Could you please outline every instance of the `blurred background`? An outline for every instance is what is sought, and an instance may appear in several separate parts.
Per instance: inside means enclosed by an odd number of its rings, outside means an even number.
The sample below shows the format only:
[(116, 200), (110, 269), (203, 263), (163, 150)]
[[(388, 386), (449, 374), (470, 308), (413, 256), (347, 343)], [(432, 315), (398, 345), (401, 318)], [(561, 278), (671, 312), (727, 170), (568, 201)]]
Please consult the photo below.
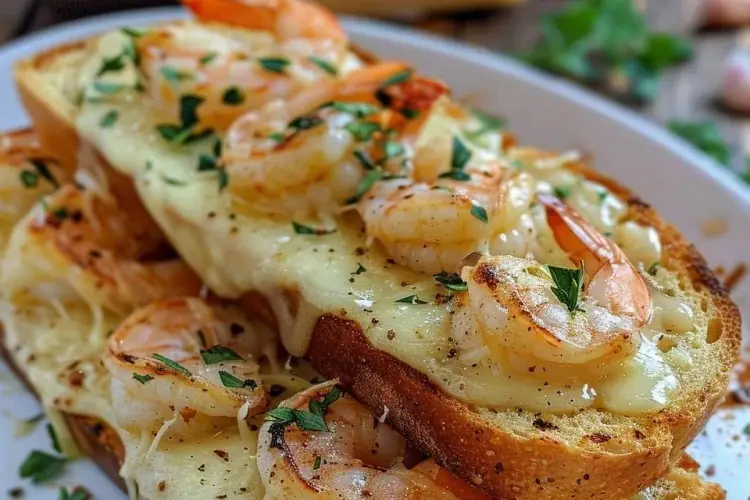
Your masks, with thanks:
[[(640, 111), (665, 125), (736, 172), (743, 181), (750, 182), (750, 121), (744, 117), (750, 116), (750, 28), (750, 0), (321, 0), (337, 12), (382, 18), (510, 55), (542, 69), (574, 80)], [(112, 11), (177, 4), (174, 0), (0, 0), (0, 43), (61, 22)]]

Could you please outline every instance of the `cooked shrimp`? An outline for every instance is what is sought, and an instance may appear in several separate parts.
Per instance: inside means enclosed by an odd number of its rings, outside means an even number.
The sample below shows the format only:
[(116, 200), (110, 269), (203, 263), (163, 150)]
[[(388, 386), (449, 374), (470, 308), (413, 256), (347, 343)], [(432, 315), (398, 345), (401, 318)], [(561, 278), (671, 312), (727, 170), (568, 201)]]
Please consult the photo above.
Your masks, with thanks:
[[(393, 137), (398, 129), (409, 129), (410, 121), (397, 111), (406, 108), (417, 110), (428, 105), (426, 99), (404, 98), (404, 88), (423, 84), (423, 79), (409, 74), (407, 66), (399, 63), (383, 63), (356, 71), (339, 80), (308, 89), (286, 102), (275, 102), (258, 112), (248, 113), (233, 124), (225, 140), (223, 161), (228, 171), (232, 193), (253, 210), (295, 216), (322, 216), (338, 212), (345, 201), (354, 195), (369, 170), (395, 174), (408, 154), (404, 145), (395, 146), (399, 154), (385, 155), (386, 129)], [(435, 100), (447, 89), (437, 84), (428, 89)], [(382, 93), (387, 95), (387, 107), (375, 97)], [(381, 88), (394, 76), (404, 80)], [(394, 145), (399, 139), (391, 138)]]
[[(348, 395), (341, 395), (333, 382), (326, 382), (295, 395), (270, 414), (269, 421), (261, 428), (258, 449), (258, 464), (266, 491), (266, 499), (350, 499), (371, 498), (381, 500), (412, 500), (472, 498), (482, 499), (481, 492), (475, 497), (464, 496), (463, 492), (474, 489), (456, 479), (456, 485), (442, 479), (438, 484), (434, 469), (427, 464), (416, 470), (407, 470), (402, 463), (406, 448), (406, 441), (387, 425), (379, 423), (368, 409)], [(306, 407), (313, 411), (322, 407), (320, 413), (327, 429), (305, 430), (307, 424), (300, 424), (289, 415), (306, 414)], [(458, 489), (458, 483), (467, 490)]]
[(219, 425), (216, 419), (222, 417), (236, 419), (241, 408), (246, 405), (248, 415), (264, 410), (268, 400), (258, 375), (259, 366), (256, 361), (274, 338), (270, 331), (252, 322), (238, 309), (232, 306), (211, 304), (196, 298), (172, 298), (152, 303), (129, 316), (110, 338), (104, 363), (112, 376), (111, 385), (113, 404), (119, 423), (125, 428), (156, 431), (169, 419), (179, 414), (179, 426), (194, 430)]
[(282, 40), (302, 38), (315, 39), (320, 38), (346, 41), (347, 37), (334, 15), (318, 3), (301, 0), (183, 0), (183, 4), (194, 13), (196, 17), (205, 22), (216, 22), (247, 29), (269, 31)]
[(7, 133), (0, 136), (0, 249), (4, 248), (6, 242), (14, 225), (24, 216), (41, 197), (52, 192), (59, 184), (68, 180), (65, 171), (60, 168), (54, 159), (44, 157), (34, 131), (29, 129)]
[[(639, 330), (649, 319), (652, 305), (649, 291), (644, 281), (617, 246), (593, 229), (591, 225), (554, 197), (547, 195), (538, 195), (538, 200), (545, 208), (549, 225), (558, 244), (569, 257), (572, 267), (583, 267), (582, 271), (543, 266), (536, 261), (510, 256), (483, 257), (475, 267), (463, 269), (463, 278), (468, 284), (468, 303), (472, 316), (485, 343), (495, 359), (509, 359), (510, 355), (562, 364), (597, 363), (634, 354), (640, 342)], [(467, 328), (465, 323), (457, 320), (456, 327)]]
[[(4, 288), (10, 292), (23, 291), (42, 294), (52, 289), (53, 283), (56, 291), (72, 291), (91, 306), (102, 306), (112, 311), (127, 314), (135, 308), (152, 300), (172, 296), (197, 295), (201, 286), (199, 279), (181, 260), (173, 258), (158, 260), (168, 249), (162, 235), (149, 232), (150, 225), (134, 219), (111, 200), (105, 200), (92, 193), (68, 185), (63, 187), (34, 208), (23, 223), (16, 227), (8, 251), (15, 252), (20, 261), (26, 262), (25, 269), (3, 269)], [(36, 290), (28, 290), (24, 276), (35, 274)]]
[(346, 37), (334, 18), (320, 7), (300, 1), (250, 2), (223, 0), (193, 0), (185, 3), (204, 21), (216, 21), (255, 31), (232, 29), (210, 24), (173, 24), (157, 28), (136, 39), (136, 46), (141, 56), (141, 67), (147, 81), (147, 88), (162, 115), (174, 121), (180, 118), (180, 97), (186, 95), (196, 96), (204, 100), (197, 111), (201, 127), (226, 129), (234, 119), (275, 99), (286, 99), (308, 86), (335, 79), (360, 65), (358, 59), (349, 51)]

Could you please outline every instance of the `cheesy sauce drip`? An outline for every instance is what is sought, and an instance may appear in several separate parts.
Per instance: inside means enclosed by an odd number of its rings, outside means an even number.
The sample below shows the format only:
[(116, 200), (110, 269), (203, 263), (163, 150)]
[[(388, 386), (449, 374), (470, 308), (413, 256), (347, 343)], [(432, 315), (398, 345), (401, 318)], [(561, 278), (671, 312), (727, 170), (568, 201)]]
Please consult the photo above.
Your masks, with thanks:
[[(455, 333), (466, 318), (456, 312), (460, 294), (427, 274), (396, 263), (401, 257), (388, 252), (379, 244), (370, 244), (358, 213), (333, 214), (326, 220), (294, 220), (286, 213), (257, 213), (237, 205), (227, 188), (227, 174), (215, 164), (220, 144), (214, 134), (178, 143), (165, 138), (147, 95), (130, 92), (127, 96), (83, 102), (77, 125), (81, 134), (99, 149), (114, 167), (133, 178), (141, 199), (180, 253), (216, 294), (234, 299), (256, 289), (266, 295), (277, 319), (284, 346), (294, 356), (304, 355), (318, 317), (331, 313), (357, 322), (373, 345), (415, 368), (453, 397), (475, 405), (501, 409), (519, 407), (532, 411), (570, 412), (586, 408), (600, 408), (623, 414), (650, 413), (666, 406), (687, 365), (672, 362), (679, 356), (658, 342), (660, 329), (697, 331), (705, 327), (691, 314), (696, 306), (682, 297), (673, 275), (663, 269), (657, 271), (661, 250), (656, 232), (626, 220), (627, 205), (606, 189), (566, 167), (578, 157), (546, 155), (532, 150), (504, 147), (500, 134), (477, 134), (486, 123), (468, 113), (440, 115), (427, 129), (435, 150), (453, 142), (449, 171), (455, 179), (463, 176), (456, 171), (490, 168), (521, 181), (504, 199), (512, 206), (490, 232), (471, 243), (476, 250), (528, 258), (554, 266), (574, 267), (552, 232), (534, 193), (549, 193), (563, 199), (598, 231), (618, 242), (636, 270), (644, 274), (655, 271), (647, 283), (655, 304), (632, 353), (602, 370), (585, 368), (562, 377), (552, 377), (530, 365), (497, 362), (473, 327), (460, 336)], [(318, 115), (307, 116), (290, 131), (269, 131), (267, 140), (284, 142), (317, 124)], [(103, 38), (98, 48), (99, 62), (122, 41), (113, 36)], [(418, 138), (404, 145), (405, 152), (429, 151)], [(472, 158), (471, 162), (455, 158), (455, 138)], [(117, 112), (117, 122), (104, 128), (101, 123), (103, 115)], [(474, 218), (494, 220), (481, 210), (469, 207)], [(674, 302), (659, 297), (667, 288)], [(366, 134), (360, 124), (351, 134)], [(346, 128), (352, 120), (339, 123)]]

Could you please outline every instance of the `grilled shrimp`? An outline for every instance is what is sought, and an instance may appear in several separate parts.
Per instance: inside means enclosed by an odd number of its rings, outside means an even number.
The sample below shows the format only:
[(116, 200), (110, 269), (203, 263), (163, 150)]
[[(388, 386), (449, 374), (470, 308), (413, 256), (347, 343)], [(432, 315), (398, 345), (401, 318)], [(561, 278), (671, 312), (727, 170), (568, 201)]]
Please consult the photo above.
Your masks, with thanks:
[(250, 321), (237, 307), (209, 303), (197, 298), (173, 298), (154, 302), (130, 315), (109, 339), (105, 365), (112, 376), (111, 391), (118, 422), (125, 428), (156, 432), (167, 420), (180, 415), (174, 425), (188, 432), (219, 426), (219, 418), (236, 419), (241, 408), (246, 408), (245, 416), (264, 410), (268, 400), (258, 375), (259, 366), (256, 360), (263, 355), (266, 347), (274, 342), (271, 331)]
[(4, 247), (13, 227), (32, 207), (43, 196), (52, 192), (61, 183), (68, 180), (65, 172), (60, 168), (55, 160), (43, 157), (35, 133), (31, 130), (21, 130), (0, 136), (0, 201), (0, 250)]
[[(198, 293), (202, 284), (196, 275), (180, 259), (155, 260), (164, 256), (168, 248), (162, 234), (151, 231), (150, 224), (133, 218), (111, 200), (102, 198), (90, 191), (66, 185), (37, 205), (15, 229), (8, 248), (20, 260), (8, 259), (12, 263), (24, 262), (23, 270), (9, 263), (3, 270), (4, 289), (11, 293), (29, 292), (42, 296), (52, 291), (56, 298), (65, 298), (71, 291), (92, 307), (103, 307), (113, 312), (127, 314), (136, 307), (156, 299)], [(34, 283), (34, 289), (29, 291), (27, 283)]]
[(454, 325), (465, 330), (467, 314), (476, 324), (483, 340), (495, 359), (506, 359), (510, 356), (520, 356), (560, 364), (579, 365), (628, 356), (637, 350), (640, 340), (639, 328), (649, 321), (652, 305), (648, 287), (617, 245), (603, 236), (571, 209), (552, 196), (539, 194), (537, 198), (545, 210), (550, 228), (560, 248), (567, 254), (572, 266), (582, 270), (543, 266), (533, 260), (509, 256), (483, 257), (475, 267), (463, 269), (463, 278), (468, 284), (467, 302), (471, 312), (464, 309)]
[[(335, 499), (339, 500), (369, 498), (380, 500), (481, 499), (485, 496), (444, 470), (441, 475), (431, 461), (409, 470), (401, 463), (407, 448), (405, 440), (387, 425), (379, 423), (368, 409), (349, 396), (341, 394), (334, 382), (326, 382), (299, 393), (271, 412), (260, 432), (258, 451), (258, 464), (266, 491), (266, 499)], [(297, 414), (305, 415), (307, 409), (322, 416), (319, 422), (326, 425), (312, 430), (312, 422), (295, 420)]]
[[(232, 125), (225, 139), (223, 161), (229, 173), (230, 188), (235, 197), (252, 209), (268, 213), (296, 216), (323, 217), (339, 211), (343, 203), (356, 194), (366, 176), (395, 175), (400, 170), (405, 147), (394, 139), (389, 147), (390, 156), (384, 153), (386, 131), (409, 128), (411, 122), (395, 110), (406, 108), (418, 111), (423, 102), (403, 97), (403, 88), (420, 84), (424, 79), (410, 76), (407, 66), (399, 63), (383, 63), (356, 71), (338, 80), (310, 88), (286, 102), (271, 103), (262, 110), (246, 114)], [(430, 90), (435, 97), (446, 91), (444, 87), (435, 85)], [(386, 89), (381, 88), (393, 77), (409, 80), (389, 84)], [(381, 101), (388, 99), (387, 108)]]
[[(331, 80), (359, 66), (358, 59), (349, 51), (346, 36), (334, 17), (320, 6), (299, 1), (188, 0), (184, 3), (206, 24), (176, 24), (158, 27), (135, 40), (148, 90), (160, 113), (173, 121), (180, 118), (180, 97), (188, 94), (203, 99), (197, 115), (202, 127), (225, 130), (235, 118), (249, 110), (256, 109), (275, 99), (286, 99), (307, 86)], [(223, 27), (210, 22), (219, 22), (229, 26)]]

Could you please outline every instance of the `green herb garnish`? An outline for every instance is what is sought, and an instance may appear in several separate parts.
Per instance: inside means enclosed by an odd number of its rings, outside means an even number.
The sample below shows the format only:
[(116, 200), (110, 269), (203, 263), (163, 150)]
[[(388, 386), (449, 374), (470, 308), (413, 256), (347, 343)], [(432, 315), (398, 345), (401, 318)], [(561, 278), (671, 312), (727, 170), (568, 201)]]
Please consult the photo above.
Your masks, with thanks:
[(323, 124), (323, 120), (321, 118), (314, 116), (301, 116), (293, 120), (288, 124), (288, 128), (294, 129), (297, 131), (308, 130)]
[(564, 268), (548, 265), (547, 267), (554, 283), (552, 290), (554, 294), (568, 309), (572, 313), (583, 310), (578, 307), (579, 297), (583, 284), (584, 272), (579, 269)]
[(317, 470), (320, 468), (321, 464), (321, 458), (320, 456), (316, 456), (313, 465), (313, 470)]
[(564, 200), (569, 197), (572, 191), (572, 186), (568, 185), (566, 186), (554, 186), (553, 191), (554, 195), (560, 200)]
[(231, 349), (220, 345), (216, 345), (206, 350), (201, 350), (200, 355), (205, 365), (211, 365), (231, 361), (240, 361), (244, 359), (241, 356)]
[(218, 54), (217, 52), (210, 52), (205, 55), (199, 59), (200, 64), (205, 65), (207, 65), (214, 61)]
[(332, 76), (337, 76), (338, 71), (335, 65), (325, 60), (315, 56), (309, 56), (308, 59), (311, 62), (316, 65), (325, 72)]
[(222, 101), (225, 105), (234, 106), (240, 105), (244, 102), (245, 98), (244, 94), (240, 88), (234, 86), (227, 89), (224, 93), (222, 97)]
[(488, 215), (486, 210), (483, 206), (473, 203), (469, 213), (473, 216), (482, 222), (487, 223), (489, 220)]
[(110, 72), (118, 72), (124, 68), (123, 54), (118, 54), (117, 56), (110, 58), (106, 58), (104, 59), (100, 68), (97, 73), (97, 77), (100, 77)]
[(404, 297), (395, 301), (397, 303), (403, 303), (407, 304), (418, 305), (426, 304), (429, 303), (420, 299), (419, 299), (417, 295), (409, 295), (411, 296)]
[(346, 204), (351, 204), (356, 203), (361, 200), (364, 195), (373, 187), (376, 182), (384, 177), (384, 172), (377, 170), (368, 170), (364, 177), (357, 187), (355, 194), (346, 200)]
[(433, 275), (433, 278), (438, 282), (443, 285), (450, 290), (456, 291), (460, 291), (459, 292), (468, 290), (468, 286), (467, 282), (463, 281), (460, 275), (456, 273), (448, 273), (444, 271)]
[(662, 73), (665, 69), (688, 59), (692, 54), (691, 43), (687, 39), (664, 33), (650, 33), (644, 15), (638, 8), (633, 0), (577, 0), (568, 2), (556, 12), (542, 18), (542, 37), (532, 51), (521, 56), (523, 60), (542, 69), (594, 85), (607, 85), (622, 97), (646, 101), (651, 100), (655, 96)]
[(480, 122), (480, 126), (475, 130), (467, 132), (466, 135), (470, 140), (477, 140), (487, 133), (497, 131), (503, 128), (505, 123), (502, 119), (494, 117), (478, 110), (472, 110), (472, 113), (476, 119)]
[(183, 375), (187, 377), (192, 377), (191, 372), (181, 365), (174, 361), (158, 353), (153, 353), (152, 357), (163, 364), (170, 369), (175, 372)]
[(38, 184), (38, 176), (35, 172), (27, 171), (29, 170), (24, 170), (20, 172), (19, 177), (24, 187), (29, 188), (35, 188)]
[(352, 115), (358, 118), (363, 118), (378, 112), (379, 109), (375, 106), (368, 103), (356, 102), (351, 102), (333, 101), (327, 105), (334, 109)]
[(46, 426), (47, 433), (49, 438), (50, 438), (51, 444), (54, 450), (59, 453), (62, 453), (62, 451), (57, 435), (53, 426), (49, 422)]
[(178, 83), (182, 81), (191, 80), (195, 77), (193, 74), (185, 71), (179, 70), (173, 67), (169, 66), (165, 66), (160, 69), (160, 72), (164, 78), (168, 81), (172, 83)]
[(19, 472), (20, 478), (30, 478), (34, 484), (38, 484), (47, 482), (59, 476), (63, 469), (66, 463), (66, 459), (54, 456), (41, 451), (33, 450), (20, 466)]
[(219, 376), (222, 383), (225, 387), (238, 389), (249, 388), (254, 391), (258, 387), (256, 382), (251, 379), (241, 380), (229, 373), (225, 371), (219, 371)]
[(308, 226), (292, 221), (292, 225), (295, 233), (305, 235), (325, 235), (334, 233), (337, 229), (323, 229), (315, 228)]
[(100, 126), (104, 128), (108, 128), (112, 126), (118, 121), (119, 115), (118, 111), (113, 109), (114, 110), (110, 110), (102, 116), (99, 122)]
[(144, 375), (136, 374), (138, 373), (133, 373), (133, 379), (137, 380), (139, 382), (144, 385), (150, 381), (154, 379), (154, 377), (148, 374)]
[(355, 150), (353, 154), (360, 163), (364, 169), (369, 170), (373, 170), (377, 167), (375, 163), (368, 154), (367, 152), (360, 150)]
[(93, 87), (96, 91), (102, 94), (109, 95), (115, 95), (127, 88), (129, 88), (129, 86), (122, 84), (111, 83), (103, 82), (94, 82)]
[(381, 130), (380, 124), (373, 122), (359, 121), (357, 122), (352, 122), (345, 125), (346, 130), (350, 132), (356, 141), (361, 142), (369, 141), (372, 137), (374, 133)]
[(47, 164), (51, 160), (39, 158), (30, 158), (26, 161), (33, 166), (37, 174), (51, 184), (54, 188), (59, 188), (60, 186), (59, 182), (55, 178), (49, 168)]
[(472, 153), (457, 136), (454, 136), (453, 141), (451, 164), (451, 168), (454, 170), (462, 170), (472, 157)]
[(393, 141), (386, 141), (383, 146), (384, 154), (386, 158), (394, 158), (403, 155), (405, 152), (405, 148), (401, 143)]
[(91, 498), (89, 493), (82, 489), (77, 489), (70, 492), (62, 486), (59, 490), (58, 500), (90, 500)]
[(359, 275), (367, 271), (367, 270), (362, 264), (358, 264), (358, 265), (357, 269), (353, 272), (349, 273), (352, 275)]
[(279, 74), (283, 74), (286, 68), (290, 63), (289, 59), (277, 57), (279, 58), (262, 58), (258, 59), (259, 65), (266, 71)]
[(282, 448), (284, 442), (283, 437), (285, 428), (290, 425), (295, 424), (301, 429), (307, 431), (327, 432), (329, 430), (325, 421), (325, 415), (330, 405), (339, 399), (342, 393), (338, 386), (334, 386), (325, 396), (322, 401), (310, 399), (308, 403), (308, 411), (283, 407), (279, 407), (266, 413), (266, 420), (273, 422), (271, 426), (270, 431), (272, 438), (271, 443), (271, 447), (278, 448)]

